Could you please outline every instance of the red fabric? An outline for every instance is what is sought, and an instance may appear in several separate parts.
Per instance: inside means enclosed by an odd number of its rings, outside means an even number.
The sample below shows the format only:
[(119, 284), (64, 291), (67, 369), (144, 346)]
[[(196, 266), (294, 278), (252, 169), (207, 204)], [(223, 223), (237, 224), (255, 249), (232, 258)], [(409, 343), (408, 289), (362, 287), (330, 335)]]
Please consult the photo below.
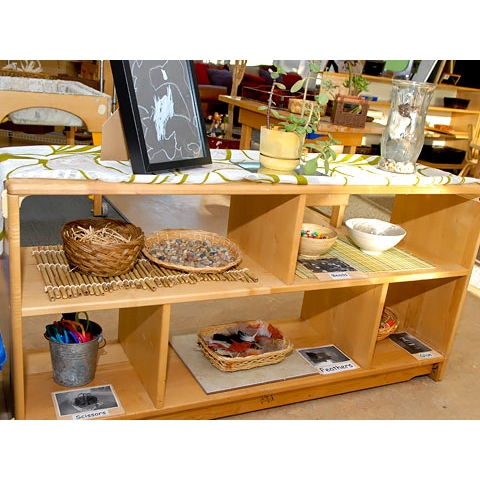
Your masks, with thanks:
[(266, 80), (263, 78), (262, 77), (246, 73), (245, 73), (242, 80), (242, 85), (245, 81), (245, 83), (260, 84), (266, 84)]
[(206, 64), (202, 63), (194, 63), (197, 80), (198, 85), (210, 85), (211, 83), (208, 76), (207, 69), (210, 67)]
[(287, 89), (288, 90), (290, 90), (295, 83), (302, 78), (301, 76), (295, 73), (288, 73), (283, 75), (283, 83)]

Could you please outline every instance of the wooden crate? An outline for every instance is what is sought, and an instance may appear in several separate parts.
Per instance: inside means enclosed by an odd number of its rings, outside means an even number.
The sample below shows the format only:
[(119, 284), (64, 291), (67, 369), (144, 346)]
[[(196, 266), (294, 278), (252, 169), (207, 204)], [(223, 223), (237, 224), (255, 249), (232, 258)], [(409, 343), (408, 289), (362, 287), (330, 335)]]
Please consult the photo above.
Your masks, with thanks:
[[(362, 128), (365, 126), (369, 103), (368, 101), (362, 98), (354, 96), (338, 95), (334, 98), (334, 102), (331, 119), (333, 124)], [(361, 111), (358, 113), (353, 111), (360, 107), (361, 107)]]

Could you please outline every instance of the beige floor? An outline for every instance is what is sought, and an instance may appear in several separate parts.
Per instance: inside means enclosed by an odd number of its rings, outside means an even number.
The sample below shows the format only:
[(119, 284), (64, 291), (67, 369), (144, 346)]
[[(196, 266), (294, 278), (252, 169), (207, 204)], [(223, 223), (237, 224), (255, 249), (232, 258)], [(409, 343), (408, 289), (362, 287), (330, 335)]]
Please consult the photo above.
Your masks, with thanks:
[[(452, 353), (444, 378), (441, 382), (434, 382), (428, 377), (420, 377), (404, 383), (336, 396), (268, 410), (230, 417), (236, 419), (381, 419), (480, 419), (480, 347), (480, 288), (470, 285)], [(210, 196), (199, 199), (195, 197), (109, 197), (115, 206), (119, 208), (129, 220), (143, 228), (146, 233), (165, 228), (186, 228), (203, 229), (225, 234), (228, 203), (228, 198), (221, 196)], [(268, 301), (259, 297), (218, 302), (203, 302), (200, 306), (195, 303), (175, 306), (173, 314), (181, 320), (172, 325), (172, 330), (181, 330), (202, 325), (202, 321), (213, 322), (235, 321), (249, 315), (260, 315), (264, 318), (275, 317), (275, 312), (298, 311), (300, 298), (297, 294), (268, 296)]]

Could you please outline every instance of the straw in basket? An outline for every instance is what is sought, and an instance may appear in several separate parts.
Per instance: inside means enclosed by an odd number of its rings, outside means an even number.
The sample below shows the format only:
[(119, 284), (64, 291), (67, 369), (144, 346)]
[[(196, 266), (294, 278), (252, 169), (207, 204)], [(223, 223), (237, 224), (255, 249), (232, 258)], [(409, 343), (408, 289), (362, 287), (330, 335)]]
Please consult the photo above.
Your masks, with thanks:
[[(85, 273), (104, 277), (109, 276), (123, 275), (133, 268), (144, 245), (144, 235), (142, 229), (128, 222), (112, 219), (94, 218), (75, 220), (67, 223), (61, 228), (61, 233), (65, 255), (71, 266), (77, 268)], [(90, 236), (82, 233), (91, 232)]]

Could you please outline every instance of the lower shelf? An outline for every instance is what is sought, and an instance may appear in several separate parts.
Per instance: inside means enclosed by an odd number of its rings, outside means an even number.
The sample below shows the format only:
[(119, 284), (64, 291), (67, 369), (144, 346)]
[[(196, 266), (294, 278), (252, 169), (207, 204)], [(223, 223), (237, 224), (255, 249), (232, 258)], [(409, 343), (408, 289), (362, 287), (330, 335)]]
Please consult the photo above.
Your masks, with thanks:
[[(125, 413), (109, 418), (140, 419), (212, 419), (304, 401), (384, 385), (406, 381), (417, 376), (433, 374), (437, 364), (444, 358), (417, 360), (397, 346), (390, 339), (376, 343), (373, 362), (369, 367), (328, 375), (317, 374), (222, 392), (207, 395), (175, 352), (170, 347), (168, 363), (167, 381), (164, 405), (161, 409), (156, 409), (119, 343), (110, 343), (102, 350), (94, 381), (87, 386), (112, 385), (121, 403)], [(72, 387), (62, 387), (53, 382), (49, 350), (29, 353), (26, 357), (26, 419), (56, 419), (52, 396), (53, 392), (72, 390)], [(298, 322), (292, 322), (288, 335), (297, 348), (302, 348), (301, 339), (293, 336), (293, 327)], [(287, 325), (282, 324), (283, 331)]]

